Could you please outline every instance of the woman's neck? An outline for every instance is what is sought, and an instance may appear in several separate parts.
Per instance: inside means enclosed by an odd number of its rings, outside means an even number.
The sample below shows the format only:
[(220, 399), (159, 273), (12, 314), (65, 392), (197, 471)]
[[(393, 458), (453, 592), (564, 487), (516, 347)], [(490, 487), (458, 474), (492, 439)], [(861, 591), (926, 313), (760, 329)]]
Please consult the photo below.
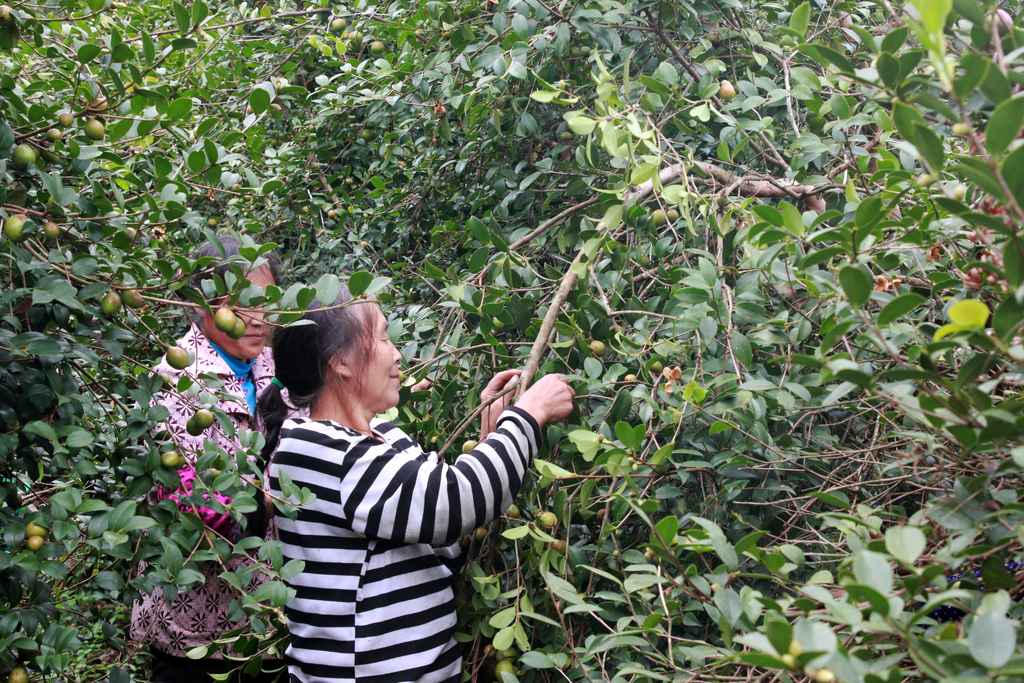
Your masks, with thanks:
[(310, 409), (310, 418), (317, 421), (326, 420), (333, 421), (366, 435), (372, 435), (370, 421), (374, 416), (352, 402), (340, 400), (337, 392), (325, 389), (318, 400)]

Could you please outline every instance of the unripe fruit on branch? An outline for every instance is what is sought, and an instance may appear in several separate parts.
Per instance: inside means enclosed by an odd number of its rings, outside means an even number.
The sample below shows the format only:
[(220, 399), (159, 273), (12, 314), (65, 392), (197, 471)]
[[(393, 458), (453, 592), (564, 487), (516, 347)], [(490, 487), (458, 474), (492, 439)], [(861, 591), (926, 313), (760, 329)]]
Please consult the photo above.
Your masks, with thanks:
[(5, 221), (4, 226), (4, 233), (8, 239), (15, 243), (23, 242), (28, 236), (23, 232), (24, 226), (28, 219), (27, 215), (21, 214), (17, 214), (8, 217)]
[(520, 510), (518, 506), (514, 504), (511, 504), (505, 513), (505, 516), (511, 519), (518, 519), (521, 514)]
[(552, 511), (544, 511), (537, 515), (537, 521), (543, 528), (550, 529), (556, 527), (558, 524), (558, 518)]
[(165, 452), (161, 456), (161, 464), (165, 467), (175, 469), (180, 468), (184, 462), (178, 452), (173, 450)]
[(14, 149), (11, 158), (14, 166), (20, 170), (27, 170), (29, 165), (37, 162), (37, 155), (34, 148), (27, 144), (23, 143)]
[(52, 128), (47, 131), (46, 135), (46, 139), (51, 142), (55, 142), (61, 140), (63, 136), (62, 131), (58, 128)]
[(347, 21), (343, 18), (336, 18), (331, 23), (331, 30), (335, 32), (340, 32), (344, 30), (347, 26)]
[(193, 416), (197, 424), (201, 429), (205, 430), (209, 428), (213, 425), (215, 418), (214, 414), (209, 409), (198, 409)]
[(183, 369), (192, 363), (188, 353), (185, 349), (175, 346), (169, 348), (166, 353), (166, 360), (171, 367), (177, 369)]
[(103, 313), (107, 315), (113, 315), (120, 311), (122, 304), (122, 299), (115, 290), (110, 290), (100, 299), (100, 308)]
[(821, 669), (816, 671), (813, 675), (814, 680), (818, 683), (834, 683), (836, 677), (834, 673), (827, 669)]
[(555, 552), (559, 554), (566, 554), (568, 547), (566, 541), (563, 539), (558, 539), (548, 544), (550, 545), (548, 546)]
[(734, 86), (728, 81), (721, 81), (719, 95), (723, 101), (731, 101), (735, 97), (736, 93)]
[(144, 299), (138, 290), (134, 289), (130, 289), (126, 290), (122, 290), (120, 296), (123, 303), (130, 308), (140, 308), (144, 303)]
[(217, 330), (227, 333), (233, 331), (237, 318), (233, 310), (227, 307), (221, 307), (216, 312), (214, 316), (214, 322)]
[(40, 536), (35, 535), (33, 536), (29, 536), (26, 541), (26, 545), (29, 550), (36, 551), (40, 549), (45, 543), (45, 539)]
[(7, 5), (0, 5), (0, 25), (9, 25), (13, 23), (14, 19), (12, 13), (12, 8)]
[(680, 215), (676, 209), (668, 209), (666, 213), (667, 213), (667, 217), (669, 222), (674, 222), (679, 219)]
[(606, 347), (604, 343), (598, 340), (594, 340), (590, 342), (589, 347), (591, 351), (594, 355), (598, 357), (603, 356), (606, 350)]
[(11, 671), (6, 683), (30, 683), (30, 679), (28, 673), (24, 668), (17, 667)]
[(45, 537), (48, 533), (48, 529), (35, 522), (29, 522), (25, 527), (24, 531), (26, 537), (31, 536), (38, 536)]
[(91, 119), (85, 124), (84, 129), (85, 134), (90, 140), (99, 141), (103, 139), (105, 134), (105, 128), (102, 122), (95, 119)]
[(667, 215), (665, 211), (661, 209), (656, 209), (651, 215), (651, 220), (652, 224), (656, 227), (660, 227), (665, 225), (668, 221)]
[(66, 129), (71, 127), (74, 122), (74, 116), (69, 112), (63, 112), (58, 117), (58, 122), (60, 126)]
[(473, 440), (468, 440), (464, 442), (461, 448), (461, 452), (464, 454), (468, 454), (471, 451), (477, 446), (477, 442)]
[(380, 54), (385, 53), (386, 47), (384, 43), (380, 41), (374, 41), (370, 46), (370, 52), (373, 54)]
[(951, 127), (951, 131), (953, 135), (960, 137), (965, 137), (969, 134), (971, 129), (968, 123), (962, 122), (956, 122)]
[(488, 535), (488, 531), (486, 527), (478, 527), (474, 532), (474, 537), (476, 541), (480, 542), (484, 540)]
[(244, 336), (246, 331), (246, 324), (240, 316), (237, 316), (232, 330), (227, 332), (229, 338), (237, 340)]

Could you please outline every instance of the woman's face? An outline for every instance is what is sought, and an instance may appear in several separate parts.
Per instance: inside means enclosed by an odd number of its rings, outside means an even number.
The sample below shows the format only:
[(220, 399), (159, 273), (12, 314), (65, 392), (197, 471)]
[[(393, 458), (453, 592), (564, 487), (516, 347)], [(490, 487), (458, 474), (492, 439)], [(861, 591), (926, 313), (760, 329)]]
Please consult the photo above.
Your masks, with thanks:
[[(245, 335), (238, 339), (233, 339), (215, 327), (212, 315), (203, 310), (200, 328), (207, 338), (230, 355), (241, 360), (253, 359), (263, 351), (271, 327), (265, 323), (263, 307), (250, 309), (235, 308), (235, 314), (241, 316), (246, 325)], [(245, 275), (250, 283), (265, 290), (267, 286), (276, 284), (268, 267), (263, 266)]]
[(384, 315), (376, 305), (372, 305), (368, 320), (372, 336), (370, 351), (367, 356), (365, 368), (357, 380), (359, 384), (355, 391), (361, 396), (361, 402), (366, 410), (376, 414), (382, 413), (398, 404), (400, 384), (399, 378), (401, 355), (388, 336), (388, 324)]

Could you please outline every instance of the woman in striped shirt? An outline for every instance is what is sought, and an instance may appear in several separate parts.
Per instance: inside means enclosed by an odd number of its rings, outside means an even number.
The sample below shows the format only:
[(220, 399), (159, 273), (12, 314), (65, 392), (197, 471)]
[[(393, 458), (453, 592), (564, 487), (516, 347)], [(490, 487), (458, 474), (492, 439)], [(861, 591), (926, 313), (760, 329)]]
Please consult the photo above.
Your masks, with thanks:
[[(387, 321), (374, 301), (305, 314), (311, 324), (282, 328), (273, 343), (277, 385), (262, 394), (259, 409), (268, 434), (266, 456), (276, 448), (269, 476), (273, 496), (286, 499), (293, 486), (313, 491), (317, 501), (298, 508), (295, 518), (277, 514), (283, 556), (304, 561), (304, 570), (288, 583), (296, 592), (286, 607), (292, 639), (286, 655), (292, 681), (383, 683), (459, 681), (462, 655), (453, 637), (456, 622), (453, 574), (461, 562), (457, 538), (494, 519), (510, 506), (541, 443), (543, 425), (565, 419), (572, 410), (574, 393), (560, 375), (547, 375), (536, 383), (510, 408), (507, 395), (483, 411), (481, 444), (451, 465), (424, 450), (397, 427), (374, 416), (398, 405), (400, 355), (388, 336)], [(520, 373), (506, 370), (490, 382), (481, 397), (483, 403), (497, 394)], [(310, 408), (309, 419), (285, 419), (286, 407), (279, 395), (285, 387), (294, 406)], [(346, 293), (334, 305), (351, 302)]]

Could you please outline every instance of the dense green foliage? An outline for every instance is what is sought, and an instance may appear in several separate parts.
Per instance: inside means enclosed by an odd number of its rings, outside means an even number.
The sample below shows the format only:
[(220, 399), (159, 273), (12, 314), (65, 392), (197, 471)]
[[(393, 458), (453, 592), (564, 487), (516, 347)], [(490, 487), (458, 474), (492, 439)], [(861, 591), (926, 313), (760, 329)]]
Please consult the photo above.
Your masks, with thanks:
[[(791, 680), (862, 682), (1012, 680), (1024, 676), (1020, 607), (1012, 599), (1024, 575), (1005, 566), (1021, 556), (1024, 431), (1022, 323), (1024, 319), (1024, 181), (1022, 32), (1013, 14), (981, 0), (743, 3), (731, 0), (549, 3), (539, 0), (249, 3), (46, 0), (0, 8), (0, 215), (5, 221), (0, 292), (0, 477), (7, 490), (0, 517), (0, 674), (22, 665), (41, 680), (95, 679), (95, 661), (74, 652), (102, 637), (120, 665), (102, 673), (115, 682), (137, 678), (139, 649), (124, 641), (122, 604), (154, 588), (172, 596), (197, 581), (196, 564), (248, 551), (270, 561), (278, 575), (239, 604), (240, 630), (229, 638), (241, 665), (279, 654), (289, 574), (274, 543), (205, 541), (197, 516), (143, 501), (153, 484), (176, 485), (152, 396), (170, 389), (148, 370), (184, 328), (182, 291), (195, 245), (226, 227), (242, 237), (250, 264), (274, 244), (287, 263), (290, 281), (262, 293), (244, 288), (244, 263), (214, 291), (279, 311), (284, 325), (316, 295), (330, 301), (339, 286), (379, 295), (407, 365), (407, 386), (427, 376), (433, 389), (404, 397), (393, 419), (452, 458), (471, 431), (478, 390), (495, 370), (512, 366), (570, 373), (578, 386), (579, 414), (555, 427), (513, 516), (473, 535), (459, 609), (467, 675), (493, 681), (498, 650), (524, 681)], [(200, 461), (202, 485), (229, 494), (238, 520), (254, 505), (245, 455), (209, 449)], [(929, 615), (941, 604), (966, 612), (960, 624), (936, 624)], [(80, 600), (112, 622), (99, 627), (75, 608)], [(47, 528), (36, 550), (25, 536), (29, 521)], [(258, 450), (262, 436), (242, 433), (241, 443)]]

